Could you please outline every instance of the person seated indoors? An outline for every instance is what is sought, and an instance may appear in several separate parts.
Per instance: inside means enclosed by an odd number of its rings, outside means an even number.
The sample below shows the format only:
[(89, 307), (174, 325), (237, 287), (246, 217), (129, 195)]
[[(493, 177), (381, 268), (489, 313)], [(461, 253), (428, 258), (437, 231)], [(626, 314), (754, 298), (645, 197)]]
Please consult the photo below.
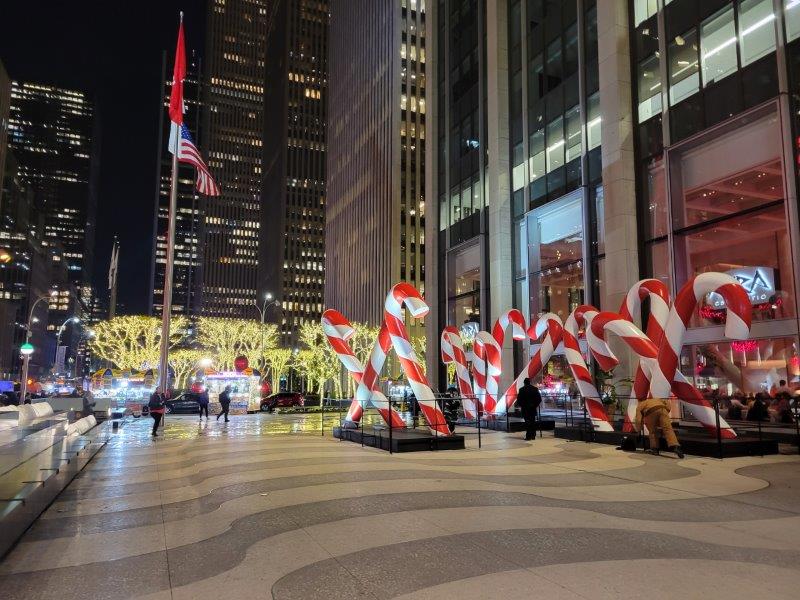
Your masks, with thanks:
[(728, 418), (732, 420), (742, 420), (743, 411), (746, 407), (744, 400), (744, 395), (740, 392), (735, 392), (729, 401)]
[(789, 424), (793, 423), (793, 417), (790, 405), (790, 395), (786, 392), (779, 392), (773, 405), (775, 422), (785, 424)]
[(762, 392), (756, 394), (754, 402), (750, 407), (747, 416), (747, 421), (769, 421), (770, 418), (769, 411), (766, 401), (768, 400), (768, 396)]

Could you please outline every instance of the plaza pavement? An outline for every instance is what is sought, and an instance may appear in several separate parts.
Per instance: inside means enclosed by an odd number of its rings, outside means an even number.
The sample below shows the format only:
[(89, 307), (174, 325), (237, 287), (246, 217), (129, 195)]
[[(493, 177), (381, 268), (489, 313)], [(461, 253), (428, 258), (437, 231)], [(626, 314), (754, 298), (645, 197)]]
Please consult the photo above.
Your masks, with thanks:
[(0, 597), (6, 599), (141, 598), (154, 599), (335, 599), (630, 598), (797, 598), (800, 575), (800, 458), (794, 455), (719, 460), (689, 457), (685, 460), (617, 452), (612, 447), (546, 438), (527, 444), (518, 434), (484, 433), (482, 450), (471, 433), (464, 451), (392, 455), (320, 435), (317, 416), (254, 415), (233, 418), (230, 424), (197, 422), (195, 417), (169, 417), (165, 433), (155, 441), (149, 437), (149, 420), (128, 423), (36, 523), (0, 565)]

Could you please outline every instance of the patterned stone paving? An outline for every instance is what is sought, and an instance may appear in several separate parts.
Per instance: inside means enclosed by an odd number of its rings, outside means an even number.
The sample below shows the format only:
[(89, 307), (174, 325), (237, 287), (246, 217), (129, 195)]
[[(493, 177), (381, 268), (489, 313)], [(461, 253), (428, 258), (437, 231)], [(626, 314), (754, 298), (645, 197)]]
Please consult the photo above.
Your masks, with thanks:
[(484, 433), (482, 450), (471, 433), (465, 451), (393, 455), (320, 436), (320, 416), (253, 415), (235, 418), (228, 424), (196, 421), (194, 417), (169, 417), (163, 437), (151, 440), (146, 419), (126, 426), (35, 524), (0, 566), (0, 597), (5, 599), (138, 598), (298, 598), (588, 598), (796, 598), (800, 573), (800, 458), (793, 456), (717, 460), (689, 457), (685, 460), (617, 452), (611, 447), (545, 438), (528, 444), (518, 434)]

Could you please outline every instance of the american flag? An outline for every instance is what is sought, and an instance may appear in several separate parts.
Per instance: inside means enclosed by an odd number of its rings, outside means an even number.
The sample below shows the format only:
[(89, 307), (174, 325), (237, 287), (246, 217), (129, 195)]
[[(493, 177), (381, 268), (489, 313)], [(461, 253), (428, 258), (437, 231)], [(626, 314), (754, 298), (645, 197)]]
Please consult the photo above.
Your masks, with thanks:
[[(196, 186), (198, 191), (203, 194), (210, 196), (220, 196), (220, 190), (211, 175), (198, 150), (192, 141), (190, 133), (185, 124), (180, 124), (180, 142), (178, 156), (179, 161), (194, 166), (197, 171), (197, 177)], [(171, 134), (170, 147), (170, 152), (173, 152), (174, 142)], [(174, 124), (172, 132), (174, 135)]]

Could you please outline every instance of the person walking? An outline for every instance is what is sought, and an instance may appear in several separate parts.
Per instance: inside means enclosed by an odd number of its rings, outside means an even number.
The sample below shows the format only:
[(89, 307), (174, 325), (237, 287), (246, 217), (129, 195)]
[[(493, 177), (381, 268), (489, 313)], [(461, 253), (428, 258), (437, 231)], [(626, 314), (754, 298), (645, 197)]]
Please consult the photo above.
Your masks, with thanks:
[(643, 423), (648, 429), (650, 448), (649, 452), (658, 456), (660, 439), (659, 431), (663, 433), (670, 451), (674, 452), (680, 459), (684, 458), (684, 454), (680, 446), (672, 426), (668, 401), (653, 398), (649, 398), (637, 404), (635, 428), (637, 432), (641, 432)]
[(224, 421), (229, 422), (228, 416), (230, 403), (231, 401), (230, 396), (231, 386), (229, 385), (224, 388), (223, 392), (219, 396), (219, 402), (221, 406), (221, 411), (217, 414), (216, 418), (217, 422), (223, 414), (225, 418)]
[(518, 392), (517, 403), (520, 408), (526, 427), (526, 433), (525, 440), (531, 441), (535, 439), (536, 435), (536, 413), (538, 408), (542, 401), (540, 393), (537, 387), (531, 384), (530, 378), (523, 379), (523, 385)]
[(209, 402), (209, 397), (206, 387), (197, 395), (198, 406), (199, 405), (200, 420), (202, 420), (204, 411), (205, 413), (206, 420), (210, 419), (208, 410)]
[(151, 396), (148, 405), (150, 414), (153, 419), (152, 436), (156, 437), (158, 428), (165, 412), (164, 396), (160, 392), (156, 391)]

